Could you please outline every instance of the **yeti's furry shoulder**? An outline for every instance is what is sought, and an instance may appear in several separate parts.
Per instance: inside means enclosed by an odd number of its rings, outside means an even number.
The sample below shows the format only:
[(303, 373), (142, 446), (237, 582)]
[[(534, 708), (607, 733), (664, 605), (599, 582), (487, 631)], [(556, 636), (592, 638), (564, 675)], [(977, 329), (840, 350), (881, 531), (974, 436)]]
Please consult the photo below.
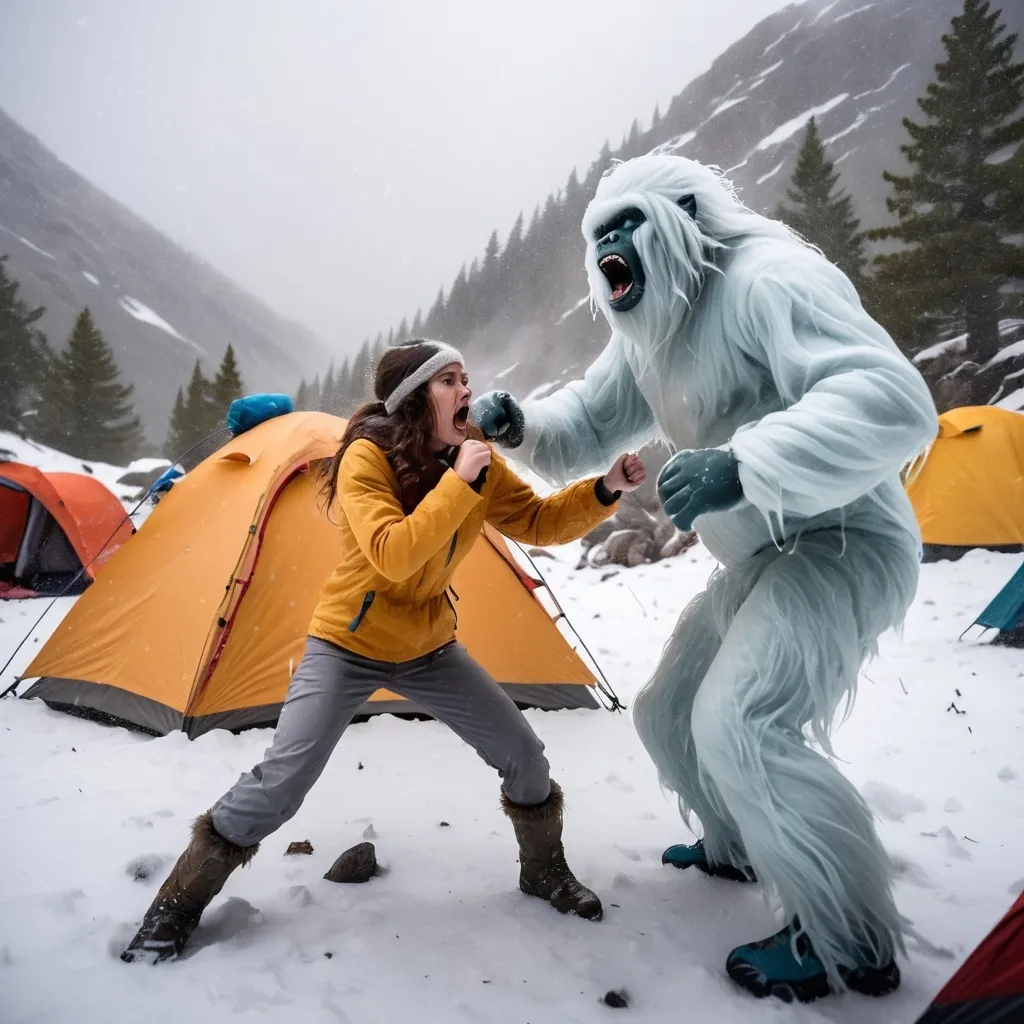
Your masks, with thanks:
[(733, 244), (720, 264), (723, 274), (719, 295), (723, 304), (730, 308), (740, 324), (761, 333), (766, 321), (813, 319), (816, 313), (841, 318), (859, 319), (866, 316), (855, 288), (847, 276), (817, 250), (796, 238), (788, 239), (753, 237)]

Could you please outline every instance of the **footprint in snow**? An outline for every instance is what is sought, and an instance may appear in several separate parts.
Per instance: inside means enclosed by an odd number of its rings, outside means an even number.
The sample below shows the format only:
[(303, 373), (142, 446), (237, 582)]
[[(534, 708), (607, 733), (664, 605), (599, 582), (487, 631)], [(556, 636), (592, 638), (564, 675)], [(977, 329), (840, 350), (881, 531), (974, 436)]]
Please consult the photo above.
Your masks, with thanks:
[(892, 867), (892, 872), (895, 880), (924, 889), (934, 888), (932, 881), (923, 867), (917, 862), (902, 854), (889, 853), (889, 857)]
[(261, 912), (245, 899), (238, 897), (229, 897), (226, 902), (205, 915), (186, 949), (182, 959), (189, 957), (208, 945), (215, 945), (246, 934), (262, 917)]
[(926, 804), (916, 795), (904, 792), (879, 781), (873, 780), (866, 783), (862, 788), (862, 794), (869, 807), (882, 818), (890, 821), (901, 822), (907, 815), (927, 810)]
[(956, 859), (965, 860), (973, 860), (970, 852), (961, 842), (948, 826), (942, 826), (937, 831), (920, 833), (923, 837), (943, 839), (947, 855)]
[(307, 886), (303, 885), (295, 885), (287, 888), (284, 892), (284, 901), (294, 907), (300, 908), (314, 905), (315, 901)]
[(1017, 780), (1017, 773), (1011, 766), (1004, 766), (997, 772), (999, 780), (1006, 782), (1011, 782)]
[(641, 860), (641, 856), (639, 852), (635, 850), (619, 846), (615, 846), (619, 853), (627, 859), (634, 862), (638, 862)]
[(1019, 878), (1009, 886), (1008, 891), (1010, 895), (1017, 896), (1024, 893), (1024, 878)]
[(605, 778), (605, 782), (623, 793), (631, 793), (635, 792), (635, 787), (631, 784), (624, 780), (618, 774), (612, 773)]
[(949, 798), (944, 805), (944, 810), (948, 813), (957, 813), (964, 810), (964, 806), (960, 801), (955, 798)]
[(125, 873), (135, 881), (141, 882), (146, 881), (159, 874), (168, 863), (170, 858), (162, 854), (150, 853), (135, 858), (126, 865)]

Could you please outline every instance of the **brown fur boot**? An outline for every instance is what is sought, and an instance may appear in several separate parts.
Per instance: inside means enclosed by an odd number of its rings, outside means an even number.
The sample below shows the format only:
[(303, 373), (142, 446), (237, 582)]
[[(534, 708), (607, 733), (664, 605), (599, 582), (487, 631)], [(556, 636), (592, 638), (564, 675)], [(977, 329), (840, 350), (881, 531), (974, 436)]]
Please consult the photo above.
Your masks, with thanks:
[(599, 898), (576, 879), (567, 864), (561, 839), (562, 829), (563, 792), (558, 784), (552, 779), (550, 795), (541, 805), (529, 806), (515, 804), (502, 792), (502, 809), (512, 822), (520, 849), (520, 889), (525, 893), (545, 900), (561, 912), (574, 914), (589, 920), (600, 920), (603, 910)]
[(177, 957), (196, 927), (205, 908), (219, 892), (234, 869), (247, 864), (256, 853), (258, 846), (240, 847), (221, 837), (214, 827), (211, 812), (207, 811), (194, 821), (191, 842), (178, 859), (145, 915), (139, 931), (121, 955), (123, 961), (149, 960), (154, 963)]

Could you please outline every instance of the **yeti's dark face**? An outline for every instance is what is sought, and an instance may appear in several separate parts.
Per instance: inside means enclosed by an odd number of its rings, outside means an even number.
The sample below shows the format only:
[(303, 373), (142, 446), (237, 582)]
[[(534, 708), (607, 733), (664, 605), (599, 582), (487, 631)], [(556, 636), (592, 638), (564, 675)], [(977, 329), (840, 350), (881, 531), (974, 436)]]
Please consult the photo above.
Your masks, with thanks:
[(608, 282), (611, 289), (609, 304), (615, 312), (625, 312), (634, 308), (642, 297), (645, 285), (645, 275), (641, 259), (633, 243), (633, 233), (647, 219), (639, 209), (627, 208), (614, 216), (611, 220), (599, 226), (595, 232), (596, 256), (599, 268)]
[[(608, 282), (611, 290), (609, 305), (614, 312), (627, 312), (635, 308), (643, 297), (646, 281), (643, 263), (633, 241), (634, 233), (647, 219), (642, 211), (632, 206), (624, 209), (602, 224), (594, 231), (595, 251), (598, 267)], [(677, 205), (691, 218), (696, 218), (696, 201), (693, 195), (687, 195), (677, 200)]]

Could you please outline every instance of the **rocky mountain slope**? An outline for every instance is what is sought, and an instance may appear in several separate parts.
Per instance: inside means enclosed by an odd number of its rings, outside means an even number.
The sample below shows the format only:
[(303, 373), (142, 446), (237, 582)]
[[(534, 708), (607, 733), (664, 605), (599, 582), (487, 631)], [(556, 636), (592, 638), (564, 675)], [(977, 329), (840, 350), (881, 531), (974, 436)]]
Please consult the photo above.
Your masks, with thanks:
[(135, 401), (151, 442), (163, 442), (177, 386), (186, 384), (196, 357), (202, 358), (205, 371), (212, 375), (229, 342), (233, 344), (248, 388), (293, 389), (304, 370), (328, 357), (317, 339), (305, 328), (283, 319), (196, 256), (190, 254), (80, 176), (0, 110), (0, 252), (9, 254), (8, 272), (21, 282), (21, 295), (30, 303), (47, 307), (40, 325), (56, 348), (64, 344), (79, 310), (88, 304), (98, 327), (112, 346), (125, 381), (135, 383)]
[[(466, 316), (428, 316), (424, 328), (451, 333), (473, 353), (475, 381), (500, 382), (519, 395), (542, 393), (577, 375), (608, 339), (603, 318), (594, 319), (588, 306), (579, 221), (600, 175), (613, 157), (626, 158), (655, 150), (681, 154), (725, 169), (750, 207), (770, 214), (788, 186), (806, 122), (813, 115), (865, 229), (889, 222), (882, 170), (902, 171), (907, 167), (898, 147), (908, 140), (901, 119), (922, 117), (915, 101), (923, 94), (943, 53), (941, 40), (963, 0), (811, 0), (791, 5), (762, 21), (674, 98), (666, 112), (644, 132), (637, 127), (616, 151), (606, 148), (580, 183), (574, 174), (537, 215), (523, 237), (510, 238), (499, 261), (489, 317), (477, 314), (465, 331)], [(1002, 18), (1011, 33), (1024, 30), (1024, 5), (1003, 3)], [(463, 278), (448, 291), (450, 307), (466, 291)], [(1008, 345), (1017, 341), (1019, 325), (1007, 320), (1004, 325)], [(480, 264), (478, 285), (486, 286), (487, 261)], [(1019, 367), (1010, 359), (1003, 368), (1014, 373)], [(1011, 383), (997, 393), (1002, 397), (1015, 390)], [(1024, 40), (1018, 38), (1018, 52), (1024, 55)]]

